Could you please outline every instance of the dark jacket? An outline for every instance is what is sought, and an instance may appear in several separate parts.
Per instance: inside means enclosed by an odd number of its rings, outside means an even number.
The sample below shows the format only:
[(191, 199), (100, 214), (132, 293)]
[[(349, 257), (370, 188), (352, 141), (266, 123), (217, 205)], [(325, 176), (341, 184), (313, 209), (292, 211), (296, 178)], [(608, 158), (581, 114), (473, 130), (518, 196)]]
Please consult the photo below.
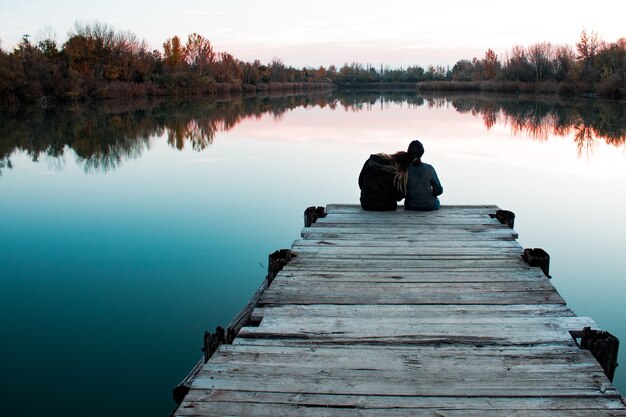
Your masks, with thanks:
[(408, 173), (407, 192), (405, 202), (405, 209), (422, 211), (435, 210), (439, 208), (440, 204), (437, 197), (443, 193), (443, 188), (437, 176), (435, 169), (430, 165), (422, 162), (417, 165), (410, 164), (408, 168)]
[(403, 193), (396, 188), (394, 181), (397, 171), (397, 166), (394, 162), (387, 159), (380, 155), (371, 155), (364, 165), (359, 176), (359, 186), (361, 190), (361, 194), (360, 199), (362, 208), (366, 210), (379, 211), (395, 210), (397, 207), (397, 202), (404, 198)]

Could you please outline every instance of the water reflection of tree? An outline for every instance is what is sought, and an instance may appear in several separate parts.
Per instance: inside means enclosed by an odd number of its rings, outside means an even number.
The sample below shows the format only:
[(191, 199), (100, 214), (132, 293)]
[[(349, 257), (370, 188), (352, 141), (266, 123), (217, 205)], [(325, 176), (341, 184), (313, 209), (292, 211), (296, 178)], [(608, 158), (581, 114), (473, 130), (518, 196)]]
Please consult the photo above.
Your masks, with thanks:
[[(486, 128), (490, 129), (498, 123), (509, 126), (514, 134), (523, 134), (539, 140), (546, 140), (551, 136), (573, 136), (580, 149), (593, 146), (600, 139), (611, 145), (620, 146), (626, 142), (626, 112), (623, 102), (604, 100), (581, 99), (564, 101), (557, 98), (522, 97), (506, 95), (455, 95), (443, 97), (446, 102), (450, 102), (455, 109), (462, 113), (469, 113), (482, 118)], [(439, 97), (427, 97), (427, 101), (437, 102), (443, 99)]]
[(11, 157), (16, 151), (23, 151), (34, 161), (39, 161), (43, 155), (50, 160), (62, 160), (68, 151), (73, 150), (79, 163), (86, 172), (106, 172), (116, 168), (124, 161), (139, 158), (155, 136), (165, 136), (172, 147), (182, 149), (188, 146), (197, 151), (205, 149), (213, 143), (217, 132), (228, 131), (246, 118), (258, 118), (267, 113), (278, 120), (285, 112), (298, 107), (342, 108), (346, 111), (368, 111), (378, 106), (383, 109), (392, 104), (414, 108), (425, 106), (432, 108), (454, 108), (459, 112), (481, 117), (488, 130), (498, 124), (509, 125), (514, 134), (524, 134), (543, 141), (553, 135), (560, 136), (572, 135), (580, 153), (592, 150), (598, 139), (619, 147), (626, 142), (626, 110), (621, 102), (597, 100), (572, 100), (562, 101), (555, 97), (539, 99), (535, 96), (462, 94), (446, 95), (419, 95), (414, 92), (355, 92), (343, 91), (339, 93), (322, 93), (315, 95), (295, 95), (242, 97), (225, 97), (220, 100), (188, 102), (164, 102), (106, 103), (95, 106), (55, 107), (44, 110), (34, 108), (15, 115), (0, 115), (0, 171), (12, 168)]
[(290, 109), (301, 106), (328, 106), (329, 100), (324, 96), (306, 96), (284, 95), (280, 96), (269, 96), (225, 98), (221, 100), (173, 103), (142, 102), (136, 103), (108, 103), (95, 106), (57, 107), (44, 110), (33, 108), (16, 115), (0, 115), (0, 171), (12, 168), (11, 155), (18, 150), (24, 152), (34, 161), (39, 161), (43, 155), (52, 158), (63, 158), (68, 149), (73, 150), (79, 163), (86, 172), (107, 172), (119, 166), (123, 161), (139, 158), (150, 145), (151, 137), (164, 135), (171, 146), (180, 149), (190, 145), (195, 151), (203, 150), (213, 143), (217, 132), (229, 130), (246, 118), (253, 117), (257, 118), (266, 113), (278, 117)]

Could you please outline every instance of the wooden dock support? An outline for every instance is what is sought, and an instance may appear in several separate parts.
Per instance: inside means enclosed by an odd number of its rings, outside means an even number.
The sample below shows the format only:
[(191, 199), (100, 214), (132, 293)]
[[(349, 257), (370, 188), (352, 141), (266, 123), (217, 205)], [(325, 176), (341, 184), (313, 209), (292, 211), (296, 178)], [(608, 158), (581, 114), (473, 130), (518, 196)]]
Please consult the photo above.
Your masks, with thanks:
[(307, 208), (304, 213), (304, 223), (305, 227), (310, 227), (314, 223), (315, 223), (318, 218), (322, 218), (326, 216), (325, 208), (319, 206), (317, 207), (313, 206)]
[[(600, 330), (591, 318), (575, 316), (549, 280), (549, 256), (541, 249), (524, 249), (518, 244), (512, 216), (495, 206), (445, 206), (435, 212), (366, 212), (354, 204), (307, 208), (304, 230), (290, 248), (270, 254), (267, 277), (241, 314), (224, 330), (224, 340), (194, 375), (187, 387), (174, 393), (182, 401), (173, 416), (240, 416), (371, 417), (554, 416), (595, 417), (626, 416), (626, 403), (610, 381), (616, 365), (618, 341)], [(234, 338), (227, 343), (229, 328)]]
[(491, 218), (496, 218), (501, 224), (505, 224), (509, 226), (510, 228), (514, 228), (514, 225), (515, 215), (512, 211), (504, 210), (497, 210), (495, 214), (490, 214)]
[(523, 260), (529, 265), (535, 267), (540, 267), (547, 278), (551, 278), (549, 271), (550, 257), (548, 253), (544, 250), (540, 248), (529, 248), (525, 249), (522, 255)]
[(617, 361), (619, 346), (619, 340), (614, 336), (608, 332), (604, 331), (593, 330), (589, 327), (585, 327), (582, 332), (580, 346), (582, 348), (590, 351), (604, 370), (611, 383), (614, 377), (615, 371), (618, 365)]
[(287, 249), (281, 249), (270, 254), (268, 258), (268, 273), (267, 278), (270, 284), (278, 273), (282, 270), (284, 266), (288, 263), (292, 256), (291, 250)]

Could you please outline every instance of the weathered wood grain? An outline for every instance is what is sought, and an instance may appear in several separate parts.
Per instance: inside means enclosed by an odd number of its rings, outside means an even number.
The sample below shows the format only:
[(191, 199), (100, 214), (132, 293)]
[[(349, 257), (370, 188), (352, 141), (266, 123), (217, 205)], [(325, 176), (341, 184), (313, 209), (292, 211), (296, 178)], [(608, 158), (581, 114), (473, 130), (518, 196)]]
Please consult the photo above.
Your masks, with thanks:
[[(414, 409), (408, 410), (394, 407), (382, 409), (362, 409), (358, 407), (351, 407), (320, 405), (303, 405), (252, 403), (211, 401), (213, 402), (185, 402), (178, 409), (175, 416), (239, 417), (265, 417), (288, 416), (317, 417), (344, 417), (348, 416), (371, 417), (387, 416), (392, 417), (406, 417), (408, 412), (410, 416), (421, 417), (464, 417), (473, 416), (496, 417), (614, 417), (626, 416), (626, 411), (618, 410), (599, 410), (569, 409), (565, 408), (561, 410), (550, 409), (546, 410), (534, 409), (530, 412), (518, 409), (496, 410), (489, 410), (468, 408), (461, 410), (444, 407), (433, 407), (426, 409)], [(450, 398), (448, 402), (454, 402), (455, 398)]]
[(419, 318), (486, 317), (571, 317), (576, 316), (569, 308), (562, 304), (547, 304), (539, 305), (535, 304), (495, 305), (389, 305), (368, 304), (353, 305), (315, 304), (311, 305), (285, 305), (258, 307), (252, 312), (252, 316), (256, 322), (260, 322), (265, 316), (278, 317), (306, 317), (313, 319), (318, 317), (367, 318)]
[(393, 271), (389, 272), (381, 271), (320, 271), (298, 270), (282, 271), (277, 275), (277, 279), (285, 278), (300, 282), (313, 281), (317, 282), (321, 285), (329, 285), (333, 282), (371, 283), (398, 282), (434, 283), (447, 282), (461, 283), (494, 282), (511, 282), (518, 281), (543, 282), (549, 280), (538, 267), (521, 271), (514, 270), (504, 272), (487, 270), (475, 271), (477, 270), (431, 271), (423, 269), (416, 271)]
[(354, 317), (345, 318), (337, 317), (317, 317), (313, 324), (307, 317), (291, 317), (288, 321), (283, 317), (274, 317), (270, 315), (264, 317), (259, 326), (242, 328), (239, 337), (264, 338), (288, 338), (327, 341), (335, 343), (346, 343), (352, 340), (356, 342), (388, 344), (393, 343), (414, 344), (455, 343), (462, 344), (507, 345), (551, 344), (560, 343), (568, 345), (576, 345), (568, 331), (581, 329), (587, 326), (597, 327), (591, 318), (577, 317), (531, 317), (515, 318), (507, 317), (495, 318), (456, 316), (451, 317), (429, 318), (395, 317), (366, 318)]
[(349, 369), (269, 366), (249, 364), (245, 366), (238, 364), (215, 364), (207, 363), (206, 369), (199, 373), (193, 385), (193, 389), (250, 390), (252, 386), (257, 391), (267, 392), (306, 393), (345, 395), (449, 396), (482, 397), (486, 396), (503, 397), (566, 396), (597, 397), (615, 397), (615, 389), (609, 384), (601, 384), (602, 371), (576, 369), (575, 371), (561, 373), (549, 369), (545, 371), (504, 371), (493, 369), (485, 369), (477, 372), (461, 367), (451, 373), (438, 370), (431, 374), (417, 371), (374, 371), (366, 369), (353, 370)]
[(410, 239), (399, 239), (393, 240), (379, 239), (375, 240), (369, 239), (299, 239), (295, 241), (292, 246), (293, 249), (303, 247), (344, 247), (348, 248), (357, 247), (378, 247), (409, 248), (441, 248), (445, 249), (454, 248), (489, 248), (493, 249), (508, 248), (516, 248), (523, 249), (516, 240), (480, 240), (476, 239), (470, 240), (443, 239), (437, 240), (427, 239), (425, 236), (421, 235)]
[(191, 402), (219, 401), (226, 402), (280, 404), (302, 405), (309, 406), (330, 406), (363, 409), (394, 408), (405, 409), (405, 413), (415, 410), (433, 408), (443, 408), (447, 410), (507, 410), (511, 409), (526, 410), (618, 410), (624, 405), (617, 399), (593, 398), (584, 397), (578, 398), (546, 397), (542, 398), (514, 398), (474, 397), (470, 398), (456, 397), (426, 397), (345, 395), (303, 394), (218, 390), (207, 391), (201, 390), (192, 390), (187, 400)]

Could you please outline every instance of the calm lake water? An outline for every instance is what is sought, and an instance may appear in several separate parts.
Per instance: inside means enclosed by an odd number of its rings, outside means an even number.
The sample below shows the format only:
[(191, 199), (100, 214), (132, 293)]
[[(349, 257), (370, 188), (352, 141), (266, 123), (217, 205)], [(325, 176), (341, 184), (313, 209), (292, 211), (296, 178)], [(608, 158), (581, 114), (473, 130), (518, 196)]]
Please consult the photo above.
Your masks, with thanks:
[[(241, 99), (219, 102), (106, 104), (95, 107), (57, 107), (44, 112), (36, 109), (0, 118), (0, 386), (2, 415), (21, 416), (167, 416), (174, 406), (170, 392), (200, 357), (203, 331), (228, 324), (265, 277), (268, 253), (287, 247), (299, 236), (306, 206), (358, 202), (357, 176), (370, 153), (402, 151), (412, 139), (420, 138), (427, 149), (423, 159), (436, 167), (445, 190), (441, 204), (494, 204), (516, 213), (515, 227), (523, 247), (541, 247), (551, 255), (552, 282), (578, 316), (592, 316), (600, 326), (626, 341), (626, 259), (623, 240), (626, 233), (626, 115), (624, 102), (540, 100), (515, 96), (426, 96), (374, 93)], [(626, 393), (626, 365), (618, 368), (615, 384), (622, 393)]]

